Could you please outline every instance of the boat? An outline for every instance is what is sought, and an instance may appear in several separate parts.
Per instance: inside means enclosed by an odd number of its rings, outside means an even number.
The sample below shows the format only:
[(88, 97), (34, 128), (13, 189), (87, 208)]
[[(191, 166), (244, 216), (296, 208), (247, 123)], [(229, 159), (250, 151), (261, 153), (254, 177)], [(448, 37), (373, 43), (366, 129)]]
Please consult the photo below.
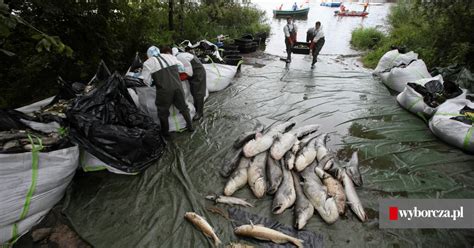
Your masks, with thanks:
[(308, 6), (307, 8), (305, 8), (294, 10), (273, 10), (273, 14), (276, 18), (278, 16), (280, 17), (287, 16), (306, 17), (307, 17), (308, 14), (310, 9)]
[(341, 7), (339, 6), (343, 3), (339, 2), (323, 2), (319, 5), (321, 6), (332, 7)]
[(358, 11), (345, 11), (347, 12), (334, 11), (335, 15), (340, 16), (348, 16), (363, 17), (367, 16), (369, 14), (368, 12)]
[[(383, 3), (369, 3), (370, 6), (379, 6), (383, 5)], [(362, 2), (358, 2), (357, 4), (359, 5), (363, 5), (366, 3)]]

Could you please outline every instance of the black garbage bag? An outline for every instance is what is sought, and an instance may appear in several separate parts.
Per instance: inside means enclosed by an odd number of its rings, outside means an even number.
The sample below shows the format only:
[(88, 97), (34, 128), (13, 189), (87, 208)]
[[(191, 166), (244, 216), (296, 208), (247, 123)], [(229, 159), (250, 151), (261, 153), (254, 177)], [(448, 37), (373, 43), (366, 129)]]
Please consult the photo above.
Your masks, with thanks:
[(137, 52), (134, 58), (130, 67), (130, 72), (137, 72), (143, 67), (143, 63), (140, 58), (138, 54), (138, 52)]
[(142, 87), (148, 86), (143, 82), (143, 80), (142, 79), (131, 76), (127, 76), (127, 74), (124, 78), (125, 84), (127, 88)]
[(467, 68), (459, 65), (450, 65), (452, 66), (444, 67), (445, 68), (439, 67), (437, 67), (430, 73), (434, 76), (441, 74), (443, 77), (443, 79), (448, 80), (453, 82), (460, 87), (466, 89), (472, 93), (474, 93), (474, 74), (470, 72)]
[[(303, 240), (304, 247), (310, 247), (314, 248), (323, 247), (323, 236), (319, 234), (309, 231), (299, 231), (291, 227), (286, 226), (276, 221), (254, 214), (235, 208), (230, 208), (228, 210), (230, 219), (233, 219), (232, 225), (234, 228), (238, 226), (243, 225), (250, 224), (250, 220), (254, 225), (260, 224), (264, 226), (284, 233)], [(261, 247), (270, 247), (275, 248), (296, 247), (290, 243), (281, 244), (277, 244), (270, 241), (263, 241), (242, 237), (242, 239), (247, 240), (258, 241)]]
[(416, 91), (423, 96), (424, 102), (431, 107), (435, 108), (437, 107), (448, 99), (455, 98), (463, 93), (462, 89), (460, 88), (454, 83), (450, 81), (446, 81), (442, 83), (438, 80), (434, 80), (427, 82), (424, 86), (414, 83), (408, 83), (407, 85), (411, 87)]
[(83, 93), (85, 89), (86, 85), (82, 83), (76, 82), (71, 83), (64, 80), (60, 77), (58, 77), (57, 82), (60, 86), (60, 89), (58, 93), (53, 99), (46, 107), (49, 107), (57, 103), (61, 100), (69, 100), (74, 98), (78, 95)]
[(464, 108), (460, 110), (460, 116), (458, 116), (450, 118), (451, 119), (459, 121), (464, 123), (468, 125), (470, 125), (474, 124), (474, 109), (471, 108), (467, 106), (464, 107)]
[[(104, 84), (110, 78), (111, 74), (110, 70), (108, 68), (103, 60), (101, 60), (98, 66), (98, 68), (95, 75), (93, 77), (88, 83), (87, 85), (95, 89)], [(85, 89), (87, 90), (85, 91), (91, 91), (89, 90)]]
[(28, 128), (21, 120), (21, 119), (28, 120), (33, 120), (33, 118), (21, 112), (15, 110), (7, 109), (0, 109), (0, 131), (9, 131), (13, 129), (18, 130), (20, 130)]
[(164, 151), (165, 143), (160, 133), (160, 126), (153, 122), (152, 118), (141, 112), (135, 105), (128, 92), (123, 78), (116, 72), (110, 77), (106, 83), (90, 94), (78, 97), (66, 114), (70, 123), (70, 135), (73, 141), (90, 153), (109, 165), (115, 168), (128, 173), (135, 173), (140, 172), (159, 159)]

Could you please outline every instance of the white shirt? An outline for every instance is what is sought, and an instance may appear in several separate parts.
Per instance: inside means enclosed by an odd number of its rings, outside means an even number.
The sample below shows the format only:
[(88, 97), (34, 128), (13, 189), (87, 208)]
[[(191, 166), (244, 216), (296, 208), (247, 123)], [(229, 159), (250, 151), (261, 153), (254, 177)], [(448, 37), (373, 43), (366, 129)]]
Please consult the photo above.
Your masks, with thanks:
[(315, 34), (314, 39), (313, 37), (313, 42), (316, 43), (319, 39), (324, 38), (324, 33), (321, 25), (319, 29), (314, 28), (314, 30), (313, 30)]
[(194, 55), (191, 54), (186, 52), (180, 52), (176, 54), (177, 59), (183, 64), (184, 68), (184, 72), (190, 77), (194, 76), (193, 75), (193, 73), (192, 64), (189, 62), (192, 61), (194, 59)]
[(290, 37), (290, 31), (297, 32), (297, 26), (294, 24), (286, 24), (284, 27), (283, 32), (284, 30), (285, 37)]
[[(150, 87), (152, 83), (152, 79), (151, 74), (167, 67), (165, 62), (162, 59), (161, 63), (163, 64), (163, 68), (161, 66), (157, 58), (156, 57), (152, 57), (148, 59), (143, 63), (143, 69), (140, 78), (142, 78), (145, 83)], [(178, 69), (180, 72), (184, 72), (184, 65), (174, 56), (170, 54), (160, 54), (163, 59), (170, 65), (168, 66), (178, 65)]]

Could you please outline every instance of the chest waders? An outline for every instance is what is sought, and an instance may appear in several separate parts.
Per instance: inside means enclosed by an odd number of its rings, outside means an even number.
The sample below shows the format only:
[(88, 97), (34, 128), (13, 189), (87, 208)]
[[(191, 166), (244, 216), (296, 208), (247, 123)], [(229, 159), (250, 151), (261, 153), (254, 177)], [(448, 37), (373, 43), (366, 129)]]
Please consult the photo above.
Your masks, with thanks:
[[(180, 112), (186, 121), (186, 128), (190, 131), (194, 131), (188, 107), (185, 101), (184, 91), (179, 78), (178, 65), (174, 65), (170, 66), (167, 61), (163, 59), (159, 54), (157, 59), (162, 69), (156, 72), (151, 75), (156, 87), (156, 98), (155, 103), (157, 107), (158, 117), (160, 121), (162, 134), (165, 136), (169, 136), (169, 125), (168, 118), (170, 114), (169, 109), (173, 103)], [(162, 66), (164, 61), (167, 67)]]
[(192, 66), (193, 72), (193, 77), (189, 80), (190, 84), (190, 90), (193, 97), (196, 110), (196, 115), (193, 119), (197, 120), (203, 117), (204, 99), (206, 92), (207, 85), (206, 80), (206, 72), (204, 67), (197, 57), (194, 57), (190, 62)]

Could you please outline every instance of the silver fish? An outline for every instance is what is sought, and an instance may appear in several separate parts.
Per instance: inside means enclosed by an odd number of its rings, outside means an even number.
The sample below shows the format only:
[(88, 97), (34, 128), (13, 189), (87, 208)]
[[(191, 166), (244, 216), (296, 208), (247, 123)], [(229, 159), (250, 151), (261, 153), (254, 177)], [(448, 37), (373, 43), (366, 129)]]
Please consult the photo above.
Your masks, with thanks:
[(364, 222), (367, 220), (367, 216), (364, 209), (362, 204), (358, 196), (354, 186), (353, 180), (347, 175), (346, 170), (342, 170), (340, 175), (344, 186), (345, 193), (347, 197), (347, 202), (350, 207), (352, 210), (361, 221)]
[(299, 172), (303, 170), (308, 166), (316, 159), (317, 153), (316, 146), (315, 148), (316, 139), (314, 139), (308, 143), (296, 156), (295, 163), (295, 170)]
[(239, 226), (234, 229), (234, 233), (238, 235), (244, 236), (251, 237), (262, 240), (268, 240), (278, 244), (283, 244), (289, 242), (293, 243), (296, 247), (303, 247), (303, 240), (287, 235), (283, 233), (270, 228), (265, 227), (262, 225), (255, 225), (243, 225)]
[(327, 190), (323, 185), (320, 179), (315, 175), (314, 168), (316, 167), (316, 163), (313, 163), (305, 169), (301, 174), (303, 178), (303, 190), (308, 199), (326, 223), (331, 224), (335, 222), (339, 217), (337, 206), (334, 198), (328, 196)]
[(363, 185), (362, 177), (359, 169), (359, 165), (357, 152), (353, 152), (352, 156), (346, 168), (346, 172), (349, 177), (351, 178), (355, 185), (359, 187)]
[(202, 232), (207, 236), (213, 239), (214, 241), (214, 245), (218, 247), (221, 243), (220, 239), (218, 237), (215, 233), (213, 229), (210, 225), (204, 218), (193, 212), (186, 212), (185, 214), (185, 218), (192, 223)]
[(279, 214), (283, 213), (286, 209), (290, 207), (294, 204), (296, 199), (296, 195), (294, 183), (292, 175), (290, 171), (286, 168), (282, 168), (283, 172), (283, 179), (277, 191), (273, 200), (272, 209), (273, 214)]
[(248, 168), (248, 183), (252, 191), (257, 198), (262, 198), (264, 195), (266, 191), (266, 173), (265, 168), (266, 164), (267, 152), (263, 152), (254, 157)]
[(294, 167), (296, 157), (295, 154), (289, 151), (289, 152), (286, 153), (284, 159), (285, 165), (286, 163), (286, 168), (288, 168), (288, 170), (292, 170)]
[(250, 164), (251, 160), (245, 157), (241, 157), (239, 164), (237, 168), (232, 174), (231, 176), (227, 182), (224, 189), (224, 195), (229, 196), (233, 194), (238, 190), (246, 185), (248, 181), (248, 168)]
[(243, 152), (246, 157), (253, 157), (262, 152), (267, 151), (271, 147), (273, 143), (275, 138), (280, 134), (291, 129), (295, 124), (294, 122), (285, 122), (274, 127), (270, 129), (267, 133), (260, 137), (259, 138), (256, 134), (256, 138), (251, 140), (246, 144), (245, 144), (243, 148)]
[(344, 192), (344, 189), (342, 185), (339, 181), (335, 179), (329, 174), (320, 168), (316, 166), (315, 171), (316, 173), (323, 182), (327, 189), (328, 195), (333, 197), (335, 199), (338, 211), (340, 215), (344, 214), (345, 210), (346, 200), (346, 196)]
[(229, 177), (239, 164), (240, 158), (242, 155), (242, 148), (238, 149), (231, 148), (227, 154), (226, 155), (220, 171), (221, 176), (225, 177)]
[(294, 144), (298, 139), (298, 138), (310, 133), (316, 132), (319, 128), (319, 125), (313, 124), (315, 125), (309, 125), (298, 128), (291, 131), (278, 136), (276, 140), (273, 144), (270, 151), (271, 155), (275, 160), (279, 160), (283, 157), (285, 153), (291, 149)]
[(258, 124), (255, 129), (256, 130), (248, 132), (242, 133), (235, 141), (234, 140), (233, 147), (237, 149), (242, 147), (249, 141), (253, 139), (255, 139), (255, 135), (262, 132), (264, 128), (264, 126), (260, 124)]
[(327, 148), (326, 143), (328, 138), (328, 134), (324, 134), (319, 138), (317, 139), (316, 144), (317, 156), (316, 158), (318, 162), (318, 167), (322, 168), (323, 170), (327, 170), (331, 167), (334, 162), (334, 154)]
[(223, 196), (213, 195), (209, 195), (205, 197), (207, 198), (206, 199), (214, 201), (215, 203), (219, 203), (231, 205), (240, 205), (246, 207), (253, 207), (253, 205), (245, 200), (246, 199), (243, 199), (235, 197)]
[(283, 177), (282, 167), (279, 161), (275, 161), (270, 155), (268, 155), (267, 159), (266, 174), (267, 172), (268, 186), (267, 193), (270, 194), (274, 194), (277, 190), (279, 186), (282, 181)]
[(303, 229), (305, 225), (306, 225), (308, 221), (314, 214), (314, 208), (310, 201), (308, 200), (303, 191), (303, 189), (301, 185), (301, 181), (299, 177), (296, 173), (292, 172), (295, 188), (296, 195), (295, 210), (295, 228), (299, 230)]
[(300, 140), (296, 141), (291, 150), (294, 154), (297, 154), (301, 149), (302, 148), (306, 146), (310, 141), (320, 135), (319, 133), (315, 132), (306, 136)]

